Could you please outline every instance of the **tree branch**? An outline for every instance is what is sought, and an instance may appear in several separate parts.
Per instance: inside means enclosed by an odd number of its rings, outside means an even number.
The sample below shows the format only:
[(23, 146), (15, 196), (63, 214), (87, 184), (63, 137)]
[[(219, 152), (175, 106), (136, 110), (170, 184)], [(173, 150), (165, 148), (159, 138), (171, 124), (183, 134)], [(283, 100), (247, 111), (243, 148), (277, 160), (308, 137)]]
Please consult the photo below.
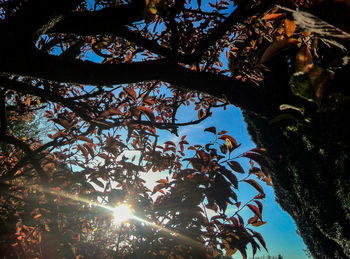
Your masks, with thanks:
[(133, 23), (144, 19), (143, 12), (143, 4), (135, 5), (137, 4), (130, 4), (126, 5), (121, 5), (102, 9), (97, 11), (91, 12), (73, 12), (68, 14), (59, 22), (52, 28), (50, 29), (48, 33), (55, 33), (59, 32), (66, 33), (70, 33), (80, 35), (95, 35), (107, 33), (114, 33), (116, 29), (123, 25), (128, 25)]
[(230, 97), (229, 102), (241, 108), (260, 112), (262, 108), (262, 88), (256, 86), (250, 83), (244, 83), (238, 80), (222, 75), (219, 75), (207, 72), (199, 72), (188, 69), (180, 65), (163, 59), (140, 62), (116, 64), (99, 64), (87, 61), (74, 60), (72, 61), (62, 59), (58, 57), (49, 55), (36, 51), (33, 56), (28, 56), (23, 62), (7, 63), (3, 71), (5, 72), (55, 81), (71, 83), (94, 85), (108, 85), (134, 83), (152, 80), (157, 80), (173, 84), (173, 87), (186, 90), (203, 92), (219, 98), (225, 98)]
[(82, 0), (52, 0), (48, 1), (44, 0), (28, 0), (22, 4), (21, 8), (17, 11), (2, 24), (7, 31), (12, 33), (12, 37), (16, 37), (12, 40), (19, 40), (19, 38), (25, 41), (29, 41), (33, 44), (36, 39), (42, 34), (44, 33), (57, 23), (61, 18), (62, 20), (64, 14), (78, 6)]
[(89, 120), (91, 119), (78, 103), (63, 97), (60, 95), (46, 89), (41, 89), (24, 83), (12, 80), (2, 77), (0, 77), (0, 82), (1, 86), (7, 89), (10, 89), (18, 92), (30, 94), (50, 101), (55, 103), (59, 103), (68, 108), (74, 112), (83, 119), (85, 120)]
[(37, 172), (43, 184), (47, 184), (49, 179), (48, 180), (48, 176), (44, 170), (42, 169), (35, 152), (30, 148), (31, 147), (21, 140), (9, 135), (0, 135), (0, 142), (1, 142), (14, 145), (18, 147), (23, 150), (26, 154), (28, 158), (28, 159), (33, 166), (34, 168)]

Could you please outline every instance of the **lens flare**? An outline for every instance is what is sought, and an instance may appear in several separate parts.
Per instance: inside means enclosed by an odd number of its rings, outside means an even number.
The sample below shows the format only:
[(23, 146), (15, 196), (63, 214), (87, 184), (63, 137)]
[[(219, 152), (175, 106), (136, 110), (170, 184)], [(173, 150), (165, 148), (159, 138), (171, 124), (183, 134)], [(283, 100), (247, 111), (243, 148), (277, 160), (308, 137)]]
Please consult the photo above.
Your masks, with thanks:
[(133, 215), (132, 209), (126, 204), (121, 204), (113, 209), (113, 215), (114, 217), (113, 222), (118, 225), (126, 221), (132, 217)]

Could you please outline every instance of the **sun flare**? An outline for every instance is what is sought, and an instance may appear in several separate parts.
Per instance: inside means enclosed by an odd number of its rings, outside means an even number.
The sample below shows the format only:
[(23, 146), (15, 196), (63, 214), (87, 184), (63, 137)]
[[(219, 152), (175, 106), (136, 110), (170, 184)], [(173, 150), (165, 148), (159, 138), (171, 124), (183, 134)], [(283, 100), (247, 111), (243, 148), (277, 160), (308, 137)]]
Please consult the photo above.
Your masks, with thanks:
[(114, 217), (113, 222), (118, 225), (126, 221), (132, 217), (133, 216), (132, 209), (126, 204), (121, 204), (113, 209), (113, 215)]

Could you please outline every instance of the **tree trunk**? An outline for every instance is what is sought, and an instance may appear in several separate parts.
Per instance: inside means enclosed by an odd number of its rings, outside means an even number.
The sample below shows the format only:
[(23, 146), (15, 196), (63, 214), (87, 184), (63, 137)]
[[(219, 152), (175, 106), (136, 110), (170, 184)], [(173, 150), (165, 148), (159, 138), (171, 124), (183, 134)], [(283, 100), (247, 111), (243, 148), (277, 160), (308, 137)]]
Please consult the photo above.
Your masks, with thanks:
[(250, 112), (244, 112), (244, 116), (248, 126), (248, 130), (257, 145), (266, 149), (269, 156), (267, 160), (270, 168), (277, 201), (284, 210), (292, 216), (304, 241), (314, 258), (350, 258), (350, 156), (350, 103), (347, 99), (348, 93), (344, 81), (350, 73), (349, 64), (337, 71), (327, 85), (327, 93), (324, 97), (323, 105), (305, 108), (308, 112), (304, 116), (294, 110), (285, 113), (285, 120), (276, 120), (276, 115), (282, 112), (277, 110), (282, 103), (293, 104), (288, 80), (290, 76), (288, 68), (281, 66), (283, 58), (274, 62), (268, 75), (264, 86), (269, 92), (265, 101), (271, 112), (266, 116), (257, 115)]

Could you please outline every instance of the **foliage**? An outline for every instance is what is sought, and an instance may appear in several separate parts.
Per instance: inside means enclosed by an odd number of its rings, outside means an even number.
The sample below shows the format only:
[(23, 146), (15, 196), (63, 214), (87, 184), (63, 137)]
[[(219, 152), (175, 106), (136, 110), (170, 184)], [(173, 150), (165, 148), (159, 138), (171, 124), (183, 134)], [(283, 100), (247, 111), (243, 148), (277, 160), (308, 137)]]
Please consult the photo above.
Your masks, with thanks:
[[(1, 225), (2, 233), (0, 247), (6, 257), (79, 258), (145, 257), (198, 258), (222, 256), (222, 250), (230, 257), (238, 250), (245, 259), (248, 244), (254, 252), (262, 247), (266, 249), (264, 238), (254, 229), (266, 223), (262, 216), (264, 192), (257, 178), (271, 185), (266, 151), (260, 147), (236, 155), (239, 144), (228, 132), (217, 132), (215, 127), (206, 128), (206, 134), (213, 134), (214, 140), (204, 145), (194, 145), (187, 142), (183, 135), (178, 142), (159, 143), (159, 134), (163, 129), (178, 136), (178, 128), (199, 123), (211, 116), (213, 109), (232, 104), (261, 116), (270, 116), (271, 110), (303, 111), (310, 106), (321, 108), (325, 100), (330, 73), (325, 67), (328, 58), (318, 49), (334, 47), (340, 52), (346, 51), (342, 41), (348, 37), (347, 33), (327, 23), (327, 32), (304, 25), (305, 19), (317, 19), (294, 10), (316, 6), (319, 2), (292, 1), (288, 7), (275, 6), (275, 0), (263, 1), (229, 2), (224, 0), (207, 2), (177, 0), (117, 1), (51, 0), (13, 0), (0, 3), (0, 27), (5, 39), (0, 42), (1, 55), (0, 98), (1, 119), (0, 141), (12, 147), (13, 152), (1, 155)], [(278, 107), (267, 107), (265, 102), (270, 96), (264, 85), (269, 62), (290, 48), (296, 50), (296, 64), (286, 57), (291, 73), (289, 84), (293, 102), (280, 103)], [(47, 105), (45, 118), (55, 124), (46, 141), (34, 138), (22, 138), (14, 133), (9, 125), (20, 116), (26, 116), (43, 105)], [(136, 216), (127, 223), (117, 227), (113, 225), (109, 208), (125, 201), (132, 206)], [(242, 206), (235, 192), (241, 183), (248, 184), (259, 193)], [(161, 176), (153, 190), (148, 190), (141, 176), (142, 172)], [(190, 121), (179, 121), (180, 112), (184, 107), (193, 108), (198, 116)], [(244, 219), (238, 214), (245, 207), (251, 211), (252, 218)], [(243, 158), (251, 161), (249, 172), (245, 172), (240, 164)], [(225, 70), (222, 57), (225, 51), (230, 66)], [(331, 65), (336, 69), (345, 59), (337, 58)], [(214, 210), (217, 214), (209, 219), (206, 209)], [(238, 209), (226, 214), (228, 204)], [(281, 117), (276, 117), (271, 123), (281, 121)], [(336, 95), (335, 104), (343, 99)]]

